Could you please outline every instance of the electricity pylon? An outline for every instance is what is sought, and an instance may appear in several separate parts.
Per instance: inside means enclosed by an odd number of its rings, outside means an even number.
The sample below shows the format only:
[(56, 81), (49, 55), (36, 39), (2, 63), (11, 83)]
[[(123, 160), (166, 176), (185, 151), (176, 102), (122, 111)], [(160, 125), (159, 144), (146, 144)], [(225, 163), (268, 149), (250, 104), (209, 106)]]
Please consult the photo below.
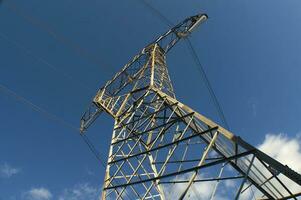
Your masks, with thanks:
[(94, 98), (93, 102), (81, 119), (81, 134), (85, 134), (85, 131), (103, 111), (114, 117), (115, 123), (109, 153), (103, 188), (102, 199), (209, 199), (250, 199), (250, 190), (259, 199), (296, 199), (300, 193), (301, 176), (296, 172), (265, 154), (229, 131), (177, 100), (169, 75), (166, 62), (167, 53), (182, 39), (187, 37), (196, 27), (207, 19), (207, 14), (200, 14), (186, 19), (148, 45), (137, 55), (118, 73), (99, 90)]

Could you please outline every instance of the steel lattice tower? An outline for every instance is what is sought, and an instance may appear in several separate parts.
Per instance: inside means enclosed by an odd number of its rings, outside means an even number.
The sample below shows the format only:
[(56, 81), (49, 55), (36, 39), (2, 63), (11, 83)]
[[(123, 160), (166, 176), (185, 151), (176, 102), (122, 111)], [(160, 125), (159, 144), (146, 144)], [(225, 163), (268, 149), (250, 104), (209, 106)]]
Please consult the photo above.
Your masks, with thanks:
[(137, 55), (118, 73), (98, 91), (91, 105), (85, 113), (81, 120), (81, 135), (89, 127), (102, 112), (106, 112), (114, 118), (115, 122), (109, 154), (103, 189), (102, 199), (222, 199), (222, 195), (231, 199), (249, 199), (247, 194), (252, 190), (259, 199), (296, 199), (300, 193), (301, 176), (296, 172), (265, 154), (235, 135), (176, 99), (166, 64), (166, 55), (177, 42), (186, 37), (200, 24), (207, 19), (207, 15), (201, 14), (186, 19), (148, 45)]

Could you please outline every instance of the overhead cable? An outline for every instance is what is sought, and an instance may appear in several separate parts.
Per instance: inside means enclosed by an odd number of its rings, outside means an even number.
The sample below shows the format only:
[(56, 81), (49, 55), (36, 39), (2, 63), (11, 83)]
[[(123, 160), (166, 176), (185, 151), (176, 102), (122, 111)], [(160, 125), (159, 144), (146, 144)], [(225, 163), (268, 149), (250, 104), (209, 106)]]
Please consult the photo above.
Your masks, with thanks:
[(92, 91), (92, 89), (85, 84), (80, 81), (77, 81), (74, 77), (69, 74), (65, 73), (65, 72), (47, 61), (43, 58), (37, 55), (24, 46), (22, 45), (18, 42), (9, 38), (7, 35), (1, 32), (0, 33), (0, 37), (4, 39), (17, 48), (23, 51), (28, 55), (41, 62), (46, 66), (50, 68), (58, 73), (59, 73), (63, 76), (69, 79), (74, 81), (77, 85), (78, 84), (84, 88), (89, 90)]
[[(196, 52), (189, 38), (186, 38), (185, 41), (189, 49), (195, 63), (197, 67), (197, 69), (208, 90), (213, 103), (222, 122), (225, 127), (225, 128), (229, 130), (229, 126), (228, 124), (222, 108), (213, 89), (204, 69)], [(140, 2), (145, 5), (146, 9), (147, 8), (156, 15), (167, 25), (171, 28), (175, 25), (157, 9), (148, 2), (145, 0), (137, 0)]]
[[(64, 126), (65, 127), (77, 133), (79, 133), (79, 128), (66, 121), (62, 118), (52, 113), (51, 113), (37, 105), (33, 103), (29, 100), (22, 96), (18, 94), (4, 85), (0, 83), (0, 91), (7, 95), (8, 95), (14, 98), (18, 101), (28, 106), (33, 110), (41, 114), (45, 117)], [(105, 169), (106, 169), (106, 163), (103, 159), (104, 156), (97, 150), (87, 135), (84, 134), (80, 134), (81, 137), (91, 152)], [(125, 191), (125, 195), (129, 197), (128, 191)]]
[[(77, 133), (79, 133), (79, 128), (66, 121), (62, 118), (52, 113), (51, 113), (37, 105), (33, 103), (29, 100), (18, 94), (2, 84), (0, 84), (0, 91), (4, 93), (2, 94), (5, 94), (14, 98), (18, 101), (30, 107), (32, 110), (37, 112), (41, 114), (48, 119), (57, 123)], [(103, 167), (106, 167), (105, 163), (101, 156), (100, 157), (100, 152), (97, 152), (96, 148), (93, 145), (87, 137), (87, 136), (81, 134), (81, 136), (85, 142), (87, 145), (88, 143), (89, 148), (96, 158), (99, 160)]]
[(110, 69), (110, 65), (102, 60), (99, 59), (99, 56), (94, 55), (89, 52), (76, 43), (69, 39), (69, 38), (62, 35), (55, 31), (54, 30), (50, 25), (43, 21), (38, 19), (21, 9), (13, 2), (9, 0), (2, 3), (13, 12), (34, 26), (46, 32), (53, 38), (64, 45), (65, 46), (71, 49), (77, 53), (80, 56), (87, 59), (91, 62), (99, 66), (106, 66)]

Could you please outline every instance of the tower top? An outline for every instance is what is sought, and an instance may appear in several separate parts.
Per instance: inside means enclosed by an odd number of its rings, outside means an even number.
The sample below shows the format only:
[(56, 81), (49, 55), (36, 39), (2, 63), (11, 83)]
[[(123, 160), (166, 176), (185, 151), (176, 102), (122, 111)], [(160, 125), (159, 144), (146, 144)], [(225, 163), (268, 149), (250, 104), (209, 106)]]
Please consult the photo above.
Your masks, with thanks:
[(187, 18), (160, 36), (141, 50), (138, 54), (134, 56), (132, 60), (128, 63), (110, 80), (98, 91), (87, 111), (83, 116), (81, 120), (81, 126), (80, 128), (81, 132), (85, 131), (104, 109), (106, 111), (116, 119), (120, 113), (118, 106), (122, 107), (118, 103), (125, 99), (129, 93), (134, 93), (148, 87), (154, 87), (173, 97), (175, 97), (172, 84), (169, 76), (166, 64), (166, 55), (181, 39), (185, 38), (189, 35), (203, 22), (208, 19), (207, 14), (199, 14)]

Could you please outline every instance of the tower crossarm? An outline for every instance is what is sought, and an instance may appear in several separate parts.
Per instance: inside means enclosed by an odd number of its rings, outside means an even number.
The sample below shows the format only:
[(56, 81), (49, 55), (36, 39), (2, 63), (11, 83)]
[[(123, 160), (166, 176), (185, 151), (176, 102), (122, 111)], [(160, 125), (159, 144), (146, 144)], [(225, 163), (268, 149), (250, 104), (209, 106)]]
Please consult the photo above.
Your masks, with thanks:
[(194, 16), (193, 16), (186, 19), (172, 28), (162, 35), (150, 44), (151, 45), (155, 43), (159, 44), (163, 50), (167, 53), (178, 41), (190, 35), (195, 29), (199, 25), (203, 22), (209, 18), (206, 14), (199, 14)]
[[(80, 129), (82, 133), (88, 128), (104, 110), (116, 119), (122, 110), (121, 107), (126, 107), (127, 102), (131, 95), (142, 88), (148, 87), (149, 85), (157, 83), (161, 88), (165, 88), (170, 92), (164, 91), (174, 97), (173, 90), (166, 66), (165, 59), (166, 53), (170, 51), (173, 46), (182, 39), (185, 38), (195, 30), (198, 25), (199, 25), (209, 17), (205, 14), (200, 14), (190, 17), (181, 22), (160, 36), (144, 48), (129, 62), (110, 80), (98, 91), (92, 102), (82, 117), (80, 124)], [(155, 76), (160, 73), (160, 78)], [(154, 83), (154, 79), (158, 80)], [(154, 70), (155, 66), (156, 65), (156, 70)]]

